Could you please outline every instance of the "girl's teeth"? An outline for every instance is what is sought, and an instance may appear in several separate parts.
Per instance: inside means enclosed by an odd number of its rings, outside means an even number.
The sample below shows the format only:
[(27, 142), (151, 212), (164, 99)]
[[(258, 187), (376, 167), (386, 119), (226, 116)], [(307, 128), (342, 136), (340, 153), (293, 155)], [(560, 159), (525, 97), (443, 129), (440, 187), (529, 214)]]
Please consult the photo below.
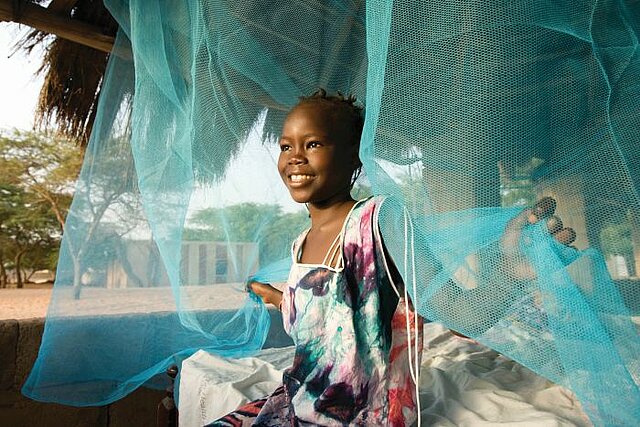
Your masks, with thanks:
[(291, 180), (294, 182), (301, 182), (312, 178), (311, 177), (310, 175), (291, 175)]

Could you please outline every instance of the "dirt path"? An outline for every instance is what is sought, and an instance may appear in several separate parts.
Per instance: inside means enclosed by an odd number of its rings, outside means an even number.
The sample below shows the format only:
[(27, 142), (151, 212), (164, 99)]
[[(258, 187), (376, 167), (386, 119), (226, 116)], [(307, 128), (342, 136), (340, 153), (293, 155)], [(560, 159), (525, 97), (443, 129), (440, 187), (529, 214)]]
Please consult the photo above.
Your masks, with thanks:
[(40, 317), (45, 317), (51, 296), (52, 287), (47, 288), (31, 289), (0, 289), (0, 320), (5, 319), (20, 319)]
[[(107, 289), (103, 288), (83, 288), (80, 300), (74, 299), (71, 286), (56, 291), (56, 306), (61, 315), (68, 316), (105, 315), (175, 311), (176, 301), (170, 289), (166, 287), (150, 288)], [(181, 288), (181, 304), (184, 309), (203, 310), (240, 308), (245, 302), (247, 295), (243, 290), (242, 284), (232, 283), (203, 286), (191, 286)], [(50, 286), (45, 288), (12, 289), (0, 289), (0, 319), (22, 319), (46, 316), (52, 294)]]

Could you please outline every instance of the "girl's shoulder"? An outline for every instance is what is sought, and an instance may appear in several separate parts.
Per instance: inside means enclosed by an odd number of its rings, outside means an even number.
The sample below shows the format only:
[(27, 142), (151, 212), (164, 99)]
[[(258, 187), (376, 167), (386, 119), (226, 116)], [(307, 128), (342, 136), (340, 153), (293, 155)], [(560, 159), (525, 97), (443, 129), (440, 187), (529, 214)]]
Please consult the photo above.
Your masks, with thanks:
[(358, 200), (352, 210), (350, 217), (360, 215), (364, 212), (374, 210), (380, 206), (381, 206), (387, 196), (377, 195), (373, 195), (375, 196), (370, 196), (364, 199)]
[(376, 195), (357, 201), (347, 221), (359, 223), (363, 221), (371, 221), (374, 225), (379, 222), (381, 213), (386, 217), (393, 217), (402, 218), (403, 206), (401, 202), (396, 197), (383, 195)]
[(383, 240), (382, 235), (384, 230), (388, 233), (396, 234), (404, 232), (404, 226), (407, 220), (407, 212), (402, 203), (398, 198), (392, 196), (376, 195), (360, 201), (353, 209), (344, 226), (343, 237), (345, 246), (361, 247), (365, 250), (374, 249), (382, 249), (383, 245)]
[(349, 215), (345, 221), (343, 232), (345, 241), (358, 240), (362, 235), (366, 236), (378, 228), (379, 213), (382, 206), (388, 203), (386, 196), (376, 195), (357, 201)]

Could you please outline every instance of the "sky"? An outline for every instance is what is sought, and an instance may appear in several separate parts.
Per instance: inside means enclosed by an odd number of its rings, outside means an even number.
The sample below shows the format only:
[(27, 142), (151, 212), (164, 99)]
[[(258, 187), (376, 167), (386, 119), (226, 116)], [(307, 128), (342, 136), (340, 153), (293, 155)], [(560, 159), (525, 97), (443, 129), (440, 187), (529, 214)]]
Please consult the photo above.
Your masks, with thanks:
[(13, 53), (15, 42), (20, 39), (20, 35), (26, 33), (30, 28), (13, 23), (1, 22), (0, 27), (0, 76), (0, 95), (2, 100), (0, 104), (0, 130), (8, 130), (14, 128), (29, 130), (33, 127), (33, 117), (40, 89), (42, 85), (42, 78), (33, 76), (41, 64), (43, 51), (35, 52), (28, 56), (21, 51)]

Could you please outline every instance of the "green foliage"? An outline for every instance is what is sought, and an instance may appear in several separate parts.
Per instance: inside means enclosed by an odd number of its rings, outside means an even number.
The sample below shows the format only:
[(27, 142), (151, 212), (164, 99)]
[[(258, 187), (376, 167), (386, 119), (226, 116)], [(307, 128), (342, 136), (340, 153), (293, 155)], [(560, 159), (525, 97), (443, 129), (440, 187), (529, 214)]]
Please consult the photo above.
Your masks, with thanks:
[(245, 242), (257, 242), (259, 246), (260, 262), (262, 266), (286, 257), (289, 253), (291, 243), (296, 236), (308, 226), (308, 217), (306, 212), (286, 213), (277, 205), (250, 203), (243, 203), (221, 208), (212, 208), (201, 210), (194, 215), (190, 221), (191, 226), (186, 227), (183, 236), (183, 240)]
[[(76, 145), (69, 140), (56, 138), (50, 135), (30, 132), (15, 132), (10, 135), (0, 135), (0, 240), (2, 244), (0, 258), (3, 268), (12, 268), (18, 272), (22, 268), (37, 269), (52, 268), (56, 265), (51, 256), (57, 254), (64, 226), (64, 219), (71, 203), (73, 186), (81, 164), (81, 153)], [(22, 286), (22, 278), (18, 273), (18, 286)]]
[(271, 262), (290, 256), (290, 250), (293, 240), (306, 228), (310, 226), (307, 212), (297, 212), (295, 213), (285, 213), (275, 217), (266, 230), (265, 236), (260, 242), (260, 257), (261, 265), (265, 265)]

